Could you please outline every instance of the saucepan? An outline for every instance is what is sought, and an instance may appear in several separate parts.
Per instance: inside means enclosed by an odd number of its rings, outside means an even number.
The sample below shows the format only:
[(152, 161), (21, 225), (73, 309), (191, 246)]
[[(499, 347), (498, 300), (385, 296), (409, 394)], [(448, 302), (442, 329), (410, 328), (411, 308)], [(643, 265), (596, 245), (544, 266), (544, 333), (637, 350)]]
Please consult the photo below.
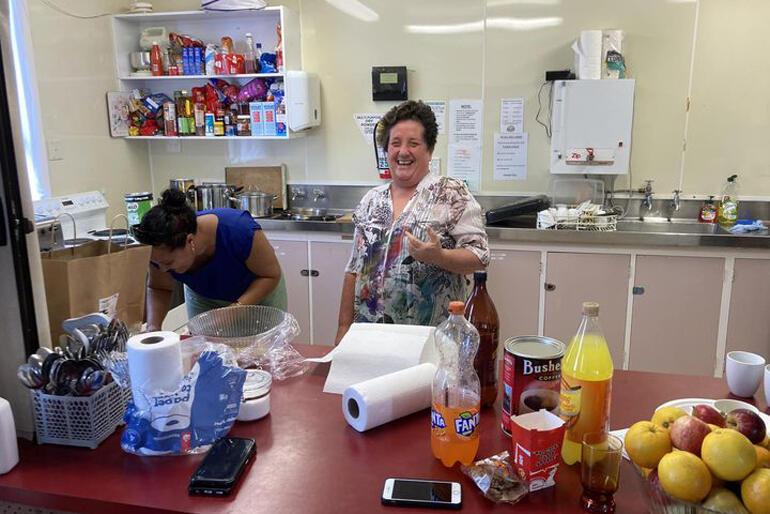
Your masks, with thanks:
[(252, 217), (259, 218), (270, 217), (273, 213), (273, 204), (277, 197), (277, 196), (265, 192), (250, 190), (239, 195), (238, 199), (241, 209), (249, 212)]
[(235, 207), (239, 205), (239, 201), (234, 195), (241, 191), (243, 187), (236, 187), (232, 185), (221, 183), (205, 183), (195, 187), (197, 199), (197, 210), (206, 210), (216, 208), (231, 207)]

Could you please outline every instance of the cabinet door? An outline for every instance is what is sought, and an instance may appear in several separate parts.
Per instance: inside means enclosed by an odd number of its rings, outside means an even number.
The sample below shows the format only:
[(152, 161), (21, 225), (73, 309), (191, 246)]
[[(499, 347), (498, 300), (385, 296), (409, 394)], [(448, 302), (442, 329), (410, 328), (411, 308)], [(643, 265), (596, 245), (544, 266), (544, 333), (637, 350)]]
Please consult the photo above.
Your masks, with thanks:
[(320, 345), (333, 345), (338, 327), (338, 318), (342, 287), (345, 271), (344, 271), (352, 250), (352, 242), (311, 242), (311, 280), (313, 323), (313, 344)]
[(725, 353), (736, 350), (742, 350), (752, 352), (770, 358), (770, 294), (770, 260), (756, 259), (736, 259), (735, 263), (730, 305), (730, 310)]
[(308, 260), (307, 241), (288, 241), (274, 240), (270, 242), (274, 248), (285, 278), (288, 300), (288, 311), (296, 318), (301, 331), (295, 342), (303, 344), (310, 344), (311, 340), (310, 321), (309, 292)]
[(637, 292), (633, 298), (633, 307), (629, 369), (648, 371), (710, 376), (714, 374), (724, 268), (724, 258), (657, 256), (638, 256), (636, 260), (635, 288)]
[(624, 358), (624, 346), (630, 266), (630, 255), (562, 253), (549, 253), (547, 259), (544, 335), (553, 337), (568, 345), (578, 329), (582, 313), (582, 303), (586, 301), (598, 302), (600, 306), (599, 320), (612, 356), (614, 369), (622, 369)]
[(502, 343), (507, 339), (514, 336), (538, 334), (538, 328), (540, 265), (540, 252), (530, 251), (499, 250), (491, 249), (487, 286), (490, 295), (495, 305), (500, 321), (500, 343), (502, 353)]

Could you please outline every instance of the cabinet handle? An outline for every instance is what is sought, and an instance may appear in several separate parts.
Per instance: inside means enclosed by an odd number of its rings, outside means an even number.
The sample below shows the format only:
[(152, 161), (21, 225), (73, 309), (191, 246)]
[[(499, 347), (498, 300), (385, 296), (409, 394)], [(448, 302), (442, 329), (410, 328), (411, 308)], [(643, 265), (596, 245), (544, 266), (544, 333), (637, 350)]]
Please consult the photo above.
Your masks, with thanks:
[(316, 270), (310, 270), (310, 276), (313, 277), (317, 277), (319, 276), (319, 272)]
[(341, 240), (350, 240), (352, 241), (354, 237), (353, 234), (342, 234), (341, 236)]
[(300, 272), (301, 276), (305, 277), (309, 276), (309, 270), (305, 269), (302, 269)]
[(556, 284), (546, 283), (544, 285), (544, 289), (547, 291), (554, 291), (556, 288)]
[(634, 286), (632, 289), (632, 294), (635, 295), (643, 295), (645, 291), (645, 288), (641, 286)]

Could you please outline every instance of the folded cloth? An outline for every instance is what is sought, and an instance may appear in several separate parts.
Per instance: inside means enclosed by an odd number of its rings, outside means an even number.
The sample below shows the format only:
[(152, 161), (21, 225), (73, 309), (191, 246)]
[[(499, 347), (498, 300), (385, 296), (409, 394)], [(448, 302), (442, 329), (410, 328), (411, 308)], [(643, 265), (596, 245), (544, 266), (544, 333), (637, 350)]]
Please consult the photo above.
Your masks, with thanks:
[(752, 232), (756, 231), (767, 230), (767, 227), (763, 224), (762, 220), (739, 220), (734, 226), (729, 229), (730, 232), (734, 234)]

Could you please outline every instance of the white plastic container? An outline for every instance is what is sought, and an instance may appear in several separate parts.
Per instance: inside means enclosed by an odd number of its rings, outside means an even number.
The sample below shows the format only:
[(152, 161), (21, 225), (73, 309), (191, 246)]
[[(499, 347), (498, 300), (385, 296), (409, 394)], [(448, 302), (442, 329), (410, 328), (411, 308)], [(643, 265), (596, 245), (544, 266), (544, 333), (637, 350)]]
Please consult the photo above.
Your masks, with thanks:
[(14, 420), (12, 411), (9, 402), (0, 397), (0, 475), (4, 474), (11, 470), (19, 461), (18, 447)]
[(247, 377), (243, 389), (243, 397), (237, 420), (242, 421), (252, 421), (260, 419), (266, 416), (270, 411), (270, 393), (272, 381), (272, 377), (270, 373), (262, 370), (247, 370)]

